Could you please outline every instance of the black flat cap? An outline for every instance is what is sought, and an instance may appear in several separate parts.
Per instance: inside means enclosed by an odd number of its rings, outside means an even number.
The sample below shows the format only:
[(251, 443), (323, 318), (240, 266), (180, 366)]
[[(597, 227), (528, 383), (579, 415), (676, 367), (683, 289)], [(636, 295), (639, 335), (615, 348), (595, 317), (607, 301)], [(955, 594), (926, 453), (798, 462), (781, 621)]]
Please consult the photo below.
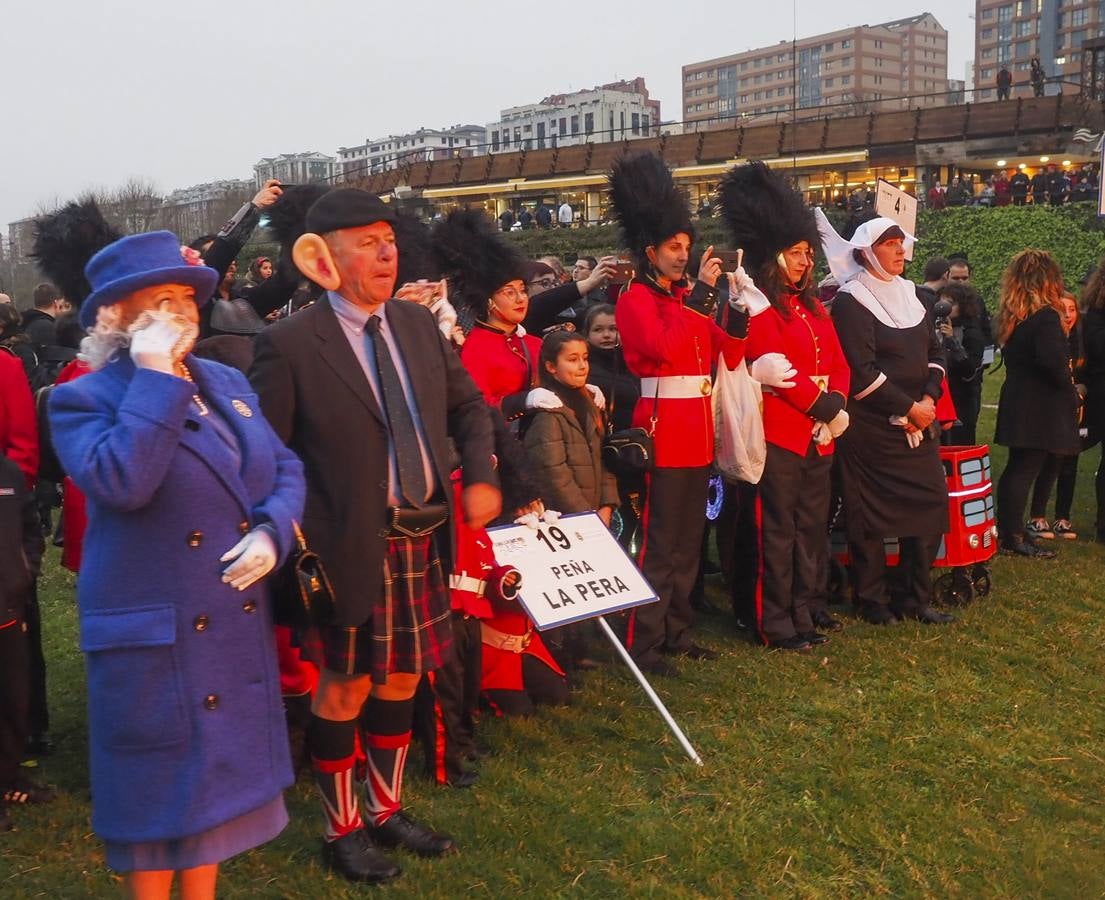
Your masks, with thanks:
[(306, 231), (317, 234), (368, 225), (378, 222), (386, 222), (394, 226), (397, 217), (390, 207), (370, 192), (354, 188), (340, 188), (328, 192), (318, 199), (308, 210), (305, 220)]

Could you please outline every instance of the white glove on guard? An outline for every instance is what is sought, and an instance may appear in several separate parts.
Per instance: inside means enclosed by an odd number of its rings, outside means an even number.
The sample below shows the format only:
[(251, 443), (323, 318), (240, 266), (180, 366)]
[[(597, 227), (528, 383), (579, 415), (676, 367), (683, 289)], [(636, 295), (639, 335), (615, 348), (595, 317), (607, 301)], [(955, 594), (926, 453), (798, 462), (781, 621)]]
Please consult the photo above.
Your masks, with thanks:
[(525, 405), (527, 409), (543, 409), (547, 410), (556, 409), (563, 407), (563, 403), (557, 395), (548, 389), (542, 388), (535, 388), (527, 394)]
[(849, 427), (849, 415), (845, 410), (841, 410), (831, 421), (827, 423), (827, 427), (833, 439), (838, 438)]
[(797, 370), (793, 368), (788, 359), (782, 353), (772, 352), (759, 357), (749, 365), (749, 370), (752, 378), (761, 384), (785, 389), (794, 387), (797, 382), (791, 381), (797, 374)]
[(591, 398), (595, 405), (600, 410), (605, 409), (605, 398), (601, 389), (595, 385), (589, 384), (584, 385), (592, 397)]

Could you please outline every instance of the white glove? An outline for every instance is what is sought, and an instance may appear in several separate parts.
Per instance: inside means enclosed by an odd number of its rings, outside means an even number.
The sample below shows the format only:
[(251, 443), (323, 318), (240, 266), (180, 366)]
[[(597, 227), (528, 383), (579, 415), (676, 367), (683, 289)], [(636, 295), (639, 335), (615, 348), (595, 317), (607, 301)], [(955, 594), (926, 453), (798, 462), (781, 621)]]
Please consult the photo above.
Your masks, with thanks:
[(435, 317), (439, 329), (448, 341), (453, 330), (457, 323), (457, 313), (455, 309), (447, 299), (443, 297), (436, 301), (430, 308)]
[(557, 395), (548, 389), (542, 388), (535, 388), (528, 393), (526, 397), (525, 405), (527, 409), (544, 409), (549, 410), (563, 407), (563, 403)]
[(813, 439), (818, 445), (823, 446), (828, 445), (833, 439), (829, 426), (825, 422), (815, 422), (812, 433)]
[(605, 398), (601, 389), (595, 385), (589, 384), (584, 385), (591, 395), (592, 400), (597, 408), (601, 410), (605, 409)]
[(535, 530), (539, 527), (541, 522), (543, 521), (549, 524), (555, 524), (559, 519), (561, 514), (557, 511), (548, 509), (543, 509), (541, 513), (535, 511), (529, 512), (515, 519), (513, 524), (524, 525)]
[(242, 591), (259, 580), (275, 568), (277, 561), (277, 550), (270, 534), (266, 528), (254, 528), (233, 547), (220, 557), (221, 562), (235, 561), (223, 571), (222, 581)]
[(912, 449), (918, 448), (924, 439), (924, 433), (919, 430), (905, 432), (908, 445)]
[(840, 436), (849, 427), (849, 414), (842, 408), (826, 426), (834, 439)]
[(793, 388), (796, 384), (792, 380), (797, 374), (797, 370), (792, 367), (788, 359), (782, 353), (772, 352), (761, 356), (751, 363), (749, 368), (752, 378), (759, 383), (781, 388)]
[(764, 294), (758, 289), (742, 267), (739, 267), (731, 273), (727, 273), (730, 287), (729, 298), (730, 306), (739, 311), (746, 312), (753, 316), (757, 315), (770, 307), (770, 303)]
[(182, 317), (160, 312), (148, 311), (141, 314), (130, 328), (130, 355), (138, 367), (171, 373), (174, 362), (184, 356), (191, 348), (197, 333), (197, 328)]

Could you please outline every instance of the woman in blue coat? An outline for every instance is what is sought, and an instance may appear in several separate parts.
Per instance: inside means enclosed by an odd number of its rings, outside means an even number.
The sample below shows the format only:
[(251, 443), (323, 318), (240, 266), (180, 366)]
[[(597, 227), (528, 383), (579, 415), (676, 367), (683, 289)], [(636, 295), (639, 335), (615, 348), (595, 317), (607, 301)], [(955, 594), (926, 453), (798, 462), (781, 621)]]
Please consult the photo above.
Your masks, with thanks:
[(55, 389), (49, 404), (54, 443), (67, 472), (87, 497), (89, 521), (78, 585), (81, 645), (87, 664), (93, 827), (106, 843), (108, 865), (126, 874), (131, 897), (168, 897), (175, 871), (180, 872), (182, 897), (214, 897), (218, 862), (274, 838), (288, 822), (281, 793), (293, 780), (282, 710), (269, 604), (263, 579), (293, 546), (292, 520), (301, 514), (305, 491), (301, 462), (274, 436), (247, 381), (235, 370), (188, 355), (198, 330), (199, 307), (212, 295), (217, 274), (182, 249), (169, 231), (124, 237), (97, 253), (84, 269), (93, 290), (81, 308), (81, 323), (91, 331), (81, 350), (93, 373)]

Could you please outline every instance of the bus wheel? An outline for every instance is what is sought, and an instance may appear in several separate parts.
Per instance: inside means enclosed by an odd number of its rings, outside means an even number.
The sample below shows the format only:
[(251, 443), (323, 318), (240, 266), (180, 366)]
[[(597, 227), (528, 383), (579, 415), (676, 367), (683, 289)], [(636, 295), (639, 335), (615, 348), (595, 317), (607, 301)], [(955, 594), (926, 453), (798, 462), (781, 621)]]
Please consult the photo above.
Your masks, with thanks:
[(938, 604), (946, 606), (957, 607), (965, 606), (970, 603), (974, 595), (973, 583), (968, 579), (959, 574), (957, 569), (943, 575), (933, 584), (934, 598)]

